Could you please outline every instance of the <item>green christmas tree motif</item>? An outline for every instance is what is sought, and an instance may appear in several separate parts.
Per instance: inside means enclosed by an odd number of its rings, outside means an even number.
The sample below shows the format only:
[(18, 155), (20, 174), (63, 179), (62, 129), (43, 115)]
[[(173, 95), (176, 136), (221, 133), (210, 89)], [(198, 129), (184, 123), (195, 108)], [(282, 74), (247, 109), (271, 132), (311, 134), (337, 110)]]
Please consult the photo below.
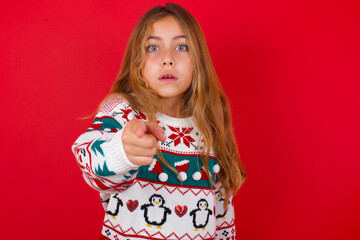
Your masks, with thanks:
[(101, 144), (102, 144), (107, 141), (98, 139), (91, 145), (91, 149), (95, 154), (97, 157), (97, 152), (98, 152), (103, 156), (104, 156), (103, 149), (102, 151)]
[(109, 170), (107, 166), (106, 161), (104, 161), (103, 167), (101, 170), (100, 163), (95, 170), (95, 173), (100, 176), (111, 176), (117, 174), (114, 172)]
[(137, 169), (133, 169), (135, 170), (131, 170), (126, 174), (124, 174), (124, 178), (127, 180), (128, 179), (138, 171)]

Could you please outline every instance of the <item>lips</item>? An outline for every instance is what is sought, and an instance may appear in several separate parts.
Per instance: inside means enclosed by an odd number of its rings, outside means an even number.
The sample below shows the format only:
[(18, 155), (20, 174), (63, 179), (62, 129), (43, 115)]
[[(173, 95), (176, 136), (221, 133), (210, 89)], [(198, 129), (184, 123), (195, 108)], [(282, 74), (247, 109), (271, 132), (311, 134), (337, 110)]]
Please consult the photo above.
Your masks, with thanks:
[(177, 80), (177, 77), (172, 73), (165, 73), (161, 75), (159, 79), (160, 81), (165, 82), (173, 82)]

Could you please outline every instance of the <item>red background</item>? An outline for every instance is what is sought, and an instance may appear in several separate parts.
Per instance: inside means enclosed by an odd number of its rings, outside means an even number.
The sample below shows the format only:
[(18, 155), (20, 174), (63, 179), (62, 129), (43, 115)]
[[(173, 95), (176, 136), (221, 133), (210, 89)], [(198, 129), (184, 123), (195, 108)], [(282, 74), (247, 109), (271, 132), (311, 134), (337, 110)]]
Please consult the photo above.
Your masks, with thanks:
[[(322, 1), (286, 0), (198, 1), (178, 1), (194, 15), (203, 27), (214, 63), (232, 105), (237, 138), (242, 158), (248, 172), (248, 178), (236, 198), (236, 223), (239, 239), (360, 239), (360, 197), (360, 148), (359, 47), (360, 37), (359, 4), (354, 0)], [(88, 1), (13, 1), (0, 3), (0, 46), (1, 58), (0, 89), (1, 111), (4, 115), (1, 119), (1, 192), (0, 217), (1, 239), (96, 239), (101, 229), (103, 212), (97, 192), (86, 185), (70, 149), (73, 142), (89, 125), (91, 120), (76, 120), (82, 116), (89, 115), (108, 92), (118, 71), (126, 43), (136, 22), (145, 11), (156, 4), (163, 4), (167, 1)]]

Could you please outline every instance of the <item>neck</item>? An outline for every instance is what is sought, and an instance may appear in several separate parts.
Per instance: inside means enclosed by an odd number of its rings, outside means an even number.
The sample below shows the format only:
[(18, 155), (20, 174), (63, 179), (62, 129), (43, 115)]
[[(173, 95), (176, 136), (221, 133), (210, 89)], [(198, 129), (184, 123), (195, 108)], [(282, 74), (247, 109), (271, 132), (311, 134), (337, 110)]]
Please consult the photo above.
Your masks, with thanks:
[(181, 113), (181, 101), (172, 101), (168, 99), (164, 99), (162, 100), (161, 101), (161, 108), (160, 112), (166, 115), (177, 118), (183, 117)]

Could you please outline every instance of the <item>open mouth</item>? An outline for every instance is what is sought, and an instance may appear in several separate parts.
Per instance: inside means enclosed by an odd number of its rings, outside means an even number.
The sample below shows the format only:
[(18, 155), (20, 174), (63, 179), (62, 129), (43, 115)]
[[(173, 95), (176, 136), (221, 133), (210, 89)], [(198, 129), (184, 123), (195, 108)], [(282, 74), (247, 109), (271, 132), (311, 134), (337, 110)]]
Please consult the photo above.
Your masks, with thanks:
[(162, 79), (166, 79), (175, 78), (171, 75), (166, 75), (162, 77)]
[(158, 79), (164, 82), (171, 82), (177, 80), (177, 79), (173, 74), (168, 73), (164, 74)]

